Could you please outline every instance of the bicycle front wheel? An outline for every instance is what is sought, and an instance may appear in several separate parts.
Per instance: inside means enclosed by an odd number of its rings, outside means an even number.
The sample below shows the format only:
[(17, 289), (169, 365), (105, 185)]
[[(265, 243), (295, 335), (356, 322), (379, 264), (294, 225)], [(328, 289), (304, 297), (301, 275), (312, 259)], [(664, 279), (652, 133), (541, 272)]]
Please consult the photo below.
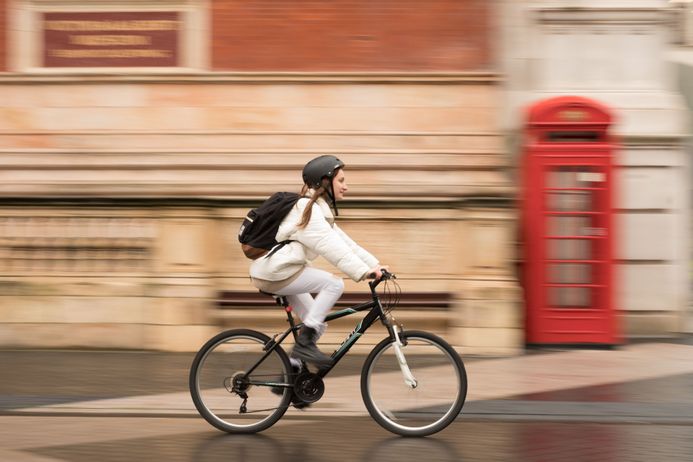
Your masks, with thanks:
[(406, 436), (426, 436), (442, 430), (455, 420), (463, 407), (467, 392), (467, 378), (463, 362), (453, 348), (441, 338), (429, 333), (420, 331), (401, 332), (400, 337), (405, 346), (400, 347), (416, 384), (407, 384), (395, 351), (394, 344), (389, 337), (379, 343), (368, 356), (363, 366), (361, 378), (361, 391), (364, 402), (371, 416), (384, 428), (394, 433)]
[(263, 334), (252, 330), (232, 330), (221, 333), (208, 341), (197, 354), (191, 366), (189, 381), (190, 392), (195, 406), (204, 419), (216, 428), (231, 433), (253, 433), (261, 431), (276, 423), (287, 410), (292, 396), (289, 359), (284, 351), (278, 346), (268, 354), (264, 349), (270, 338)]

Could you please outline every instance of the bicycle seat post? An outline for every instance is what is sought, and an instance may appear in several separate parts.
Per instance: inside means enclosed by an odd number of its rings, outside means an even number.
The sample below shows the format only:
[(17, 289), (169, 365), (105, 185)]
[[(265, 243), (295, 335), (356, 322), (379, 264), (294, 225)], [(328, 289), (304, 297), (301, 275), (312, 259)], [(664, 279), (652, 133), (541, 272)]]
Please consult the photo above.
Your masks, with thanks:
[(284, 309), (287, 315), (287, 321), (291, 327), (295, 339), (296, 335), (295, 322), (292, 313), (293, 309), (289, 303), (286, 296), (278, 296), (274, 295), (277, 304), (284, 307)]

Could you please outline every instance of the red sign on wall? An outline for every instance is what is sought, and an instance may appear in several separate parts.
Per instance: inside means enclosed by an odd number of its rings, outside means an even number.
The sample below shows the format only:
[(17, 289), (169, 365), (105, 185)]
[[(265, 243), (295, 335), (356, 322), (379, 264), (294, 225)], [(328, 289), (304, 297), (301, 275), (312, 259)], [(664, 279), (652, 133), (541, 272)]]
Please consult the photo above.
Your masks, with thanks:
[(171, 67), (179, 65), (179, 33), (181, 26), (178, 12), (97, 12), (91, 13), (71, 12), (43, 13), (43, 23), (44, 67)]

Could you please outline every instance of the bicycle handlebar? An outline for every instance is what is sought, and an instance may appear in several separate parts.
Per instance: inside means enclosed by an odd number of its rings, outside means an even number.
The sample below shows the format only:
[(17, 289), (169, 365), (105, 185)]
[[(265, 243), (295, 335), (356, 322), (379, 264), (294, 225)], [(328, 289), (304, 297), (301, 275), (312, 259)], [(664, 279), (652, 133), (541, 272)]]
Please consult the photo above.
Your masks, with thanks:
[[(382, 275), (383, 276), (379, 279), (369, 282), (369, 287), (370, 287), (373, 292), (377, 286), (383, 281), (385, 280), (396, 279), (396, 275), (384, 269), (381, 270)], [(375, 277), (375, 273), (371, 273), (367, 276), (370, 278), (374, 278)]]

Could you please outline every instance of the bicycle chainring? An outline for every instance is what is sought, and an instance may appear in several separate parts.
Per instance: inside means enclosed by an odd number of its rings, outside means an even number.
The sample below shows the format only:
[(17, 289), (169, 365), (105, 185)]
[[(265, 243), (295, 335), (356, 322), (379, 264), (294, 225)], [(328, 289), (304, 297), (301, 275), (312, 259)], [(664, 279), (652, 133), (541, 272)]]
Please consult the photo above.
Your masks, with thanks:
[(313, 403), (318, 401), (323, 396), (325, 388), (322, 378), (316, 374), (309, 372), (303, 372), (297, 376), (294, 382), (294, 393), (300, 400), (306, 403)]

